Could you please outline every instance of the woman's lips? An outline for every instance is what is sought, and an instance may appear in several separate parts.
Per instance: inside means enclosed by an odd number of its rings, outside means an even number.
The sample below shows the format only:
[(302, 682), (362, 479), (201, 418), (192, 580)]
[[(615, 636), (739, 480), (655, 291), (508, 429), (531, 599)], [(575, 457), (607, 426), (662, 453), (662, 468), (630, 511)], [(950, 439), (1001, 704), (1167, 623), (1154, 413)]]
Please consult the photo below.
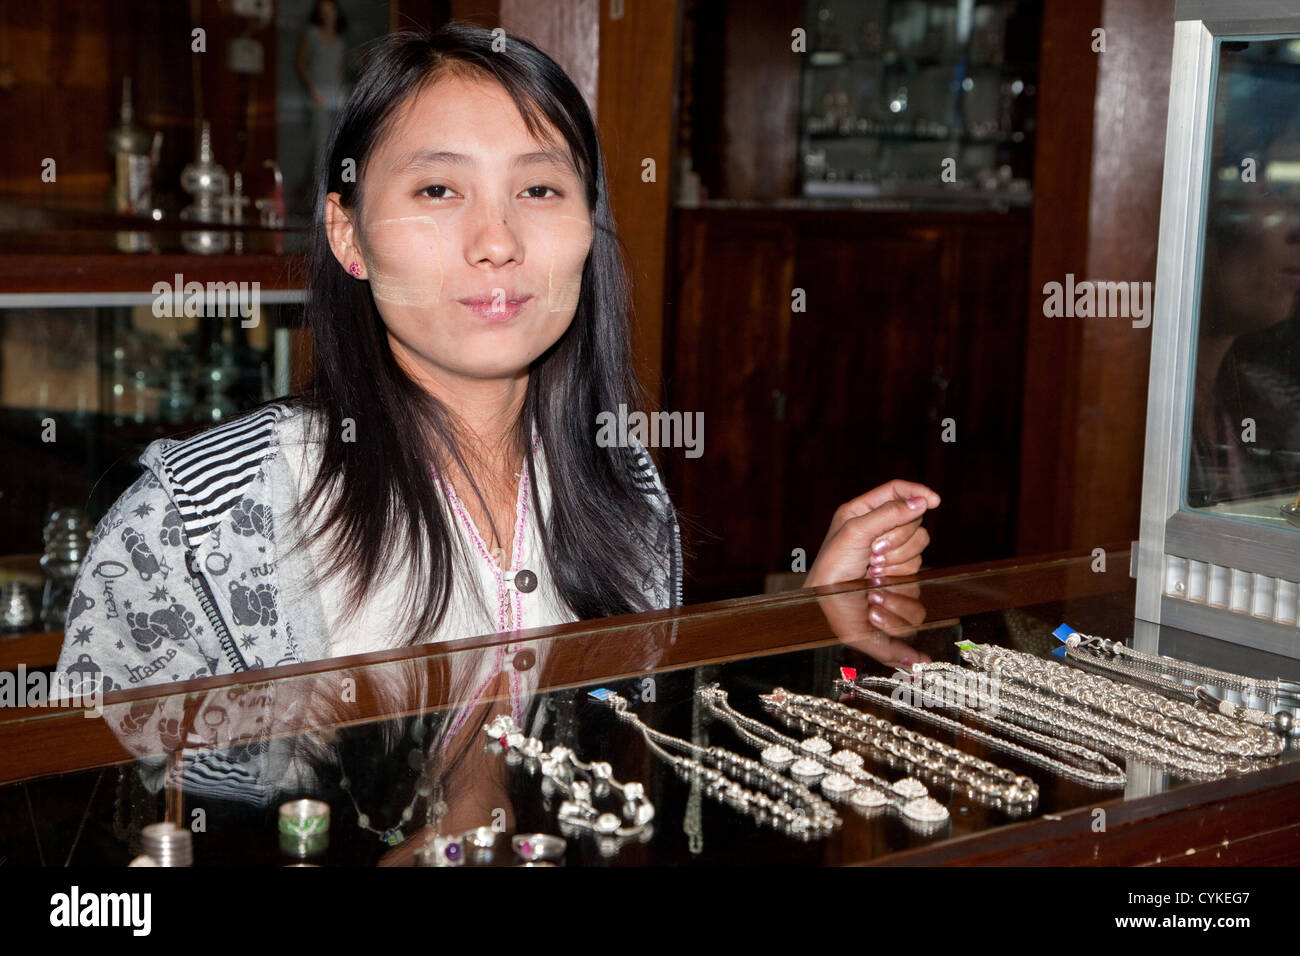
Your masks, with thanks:
[(507, 322), (515, 318), (521, 313), (533, 296), (527, 295), (517, 298), (502, 300), (491, 297), (462, 299), (458, 301), (467, 309), (485, 321), (491, 323), (502, 323)]

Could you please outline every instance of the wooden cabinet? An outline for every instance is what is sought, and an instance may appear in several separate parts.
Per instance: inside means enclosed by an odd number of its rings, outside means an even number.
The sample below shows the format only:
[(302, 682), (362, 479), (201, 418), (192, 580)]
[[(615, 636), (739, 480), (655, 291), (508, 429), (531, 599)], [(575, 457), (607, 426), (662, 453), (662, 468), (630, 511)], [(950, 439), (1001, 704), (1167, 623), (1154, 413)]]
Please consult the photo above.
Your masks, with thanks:
[(660, 458), (682, 519), (690, 602), (761, 591), (766, 573), (791, 570), (794, 549), (803, 548), (811, 565), (837, 505), (892, 477), (915, 478), (938, 490), (945, 502), (926, 522), (934, 538), (926, 559), (934, 566), (1006, 556), (1013, 552), (1027, 274), (1028, 218), (1024, 212), (878, 213), (838, 209), (729, 207), (678, 210), (676, 271), (667, 348), (665, 410), (704, 414), (704, 454), (695, 460), (668, 449)]

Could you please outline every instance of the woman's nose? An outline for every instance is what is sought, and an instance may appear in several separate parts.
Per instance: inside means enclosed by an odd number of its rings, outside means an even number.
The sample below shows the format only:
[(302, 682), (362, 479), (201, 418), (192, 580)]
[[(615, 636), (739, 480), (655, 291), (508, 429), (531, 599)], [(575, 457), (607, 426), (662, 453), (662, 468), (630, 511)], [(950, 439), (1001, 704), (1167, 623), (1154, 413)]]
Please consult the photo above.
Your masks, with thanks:
[(487, 260), (496, 265), (501, 265), (512, 260), (522, 260), (522, 245), (518, 235), (510, 222), (509, 214), (498, 209), (486, 213), (474, 230), (468, 253), (469, 260), (473, 263)]

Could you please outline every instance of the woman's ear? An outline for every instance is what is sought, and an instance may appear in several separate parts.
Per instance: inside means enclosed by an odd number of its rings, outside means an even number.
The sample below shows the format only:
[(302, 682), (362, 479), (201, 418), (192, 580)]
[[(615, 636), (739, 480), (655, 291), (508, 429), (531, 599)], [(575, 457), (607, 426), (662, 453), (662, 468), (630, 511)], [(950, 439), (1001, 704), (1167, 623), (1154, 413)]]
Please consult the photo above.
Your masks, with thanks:
[(336, 259), (348, 274), (358, 279), (366, 279), (368, 275), (365, 263), (352, 220), (342, 206), (340, 193), (332, 192), (326, 196), (325, 217), (327, 237), (332, 251)]

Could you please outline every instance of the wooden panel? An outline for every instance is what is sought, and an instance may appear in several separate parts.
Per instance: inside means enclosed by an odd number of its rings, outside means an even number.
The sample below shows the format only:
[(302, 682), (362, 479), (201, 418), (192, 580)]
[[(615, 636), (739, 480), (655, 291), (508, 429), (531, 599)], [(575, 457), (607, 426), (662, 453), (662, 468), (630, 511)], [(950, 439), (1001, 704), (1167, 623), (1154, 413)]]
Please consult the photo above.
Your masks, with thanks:
[[(899, 229), (883, 236), (871, 228), (870, 217), (802, 222), (793, 285), (806, 290), (809, 311), (792, 316), (789, 370), (781, 385), (790, 393), (784, 457), (789, 470), (780, 509), (781, 536), (777, 551), (767, 553), (765, 570), (789, 570), (791, 548), (805, 548), (812, 564), (835, 509), (842, 503), (895, 476), (933, 481), (924, 464), (939, 434), (927, 427), (926, 414), (931, 398), (931, 379), (943, 317), (945, 240), (939, 229)], [(783, 303), (788, 311), (790, 294), (786, 289)]]
[(779, 501), (783, 429), (773, 419), (773, 390), (778, 387), (790, 318), (790, 290), (793, 286), (794, 232), (776, 220), (731, 219), (684, 211), (678, 213), (678, 269), (680, 276), (672, 349), (673, 375), (668, 392), (671, 409), (704, 414), (704, 455), (688, 460), (679, 453), (664, 457), (666, 478), (683, 523), (683, 546), (691, 555), (686, 559), (688, 603), (709, 597), (761, 590), (762, 574), (770, 568), (777, 529), (772, 510)]
[[(680, 0), (662, 0), (652, 4), (629, 2), (620, 5), (624, 15), (613, 21), (609, 2), (600, 4), (599, 101), (600, 135), (606, 160), (610, 194), (618, 230), (625, 248), (632, 281), (633, 309), (632, 348), (638, 375), (655, 399), (663, 394), (665, 288), (668, 281), (668, 232), (672, 203), (673, 169), (676, 129), (675, 103), (680, 15)], [(655, 181), (643, 181), (644, 160), (655, 160)]]
[[(935, 540), (927, 559), (939, 566), (1015, 554), (1023, 380), (1024, 370), (1018, 361), (1024, 344), (1029, 217), (1015, 214), (956, 227), (954, 273), (949, 332), (941, 346), (936, 420), (929, 425), (931, 459), (926, 470), (946, 502), (926, 522)], [(944, 417), (955, 420), (956, 442), (937, 441)]]
[(1300, 763), (1290, 762), (1241, 776), (1184, 787), (1142, 799), (1098, 801), (1106, 813), (1106, 830), (1095, 831), (1093, 808), (1083, 808), (1062, 814), (1055, 820), (1042, 819), (1006, 827), (953, 842), (893, 855), (878, 861), (884, 865), (931, 865), (935, 864), (1044, 866), (1077, 865), (1117, 866), (1168, 865), (1294, 865), (1300, 861), (1300, 844), (1293, 826), (1278, 828), (1276, 823), (1293, 819), (1300, 779)]
[(64, 632), (60, 630), (49, 632), (31, 632), (12, 635), (0, 635), (0, 671), (13, 671), (21, 664), (29, 671), (44, 668), (53, 668), (57, 662), (64, 638)]
[[(1100, 59), (1093, 153), (1087, 277), (1095, 281), (1152, 282), (1154, 287), (1173, 36), (1174, 0), (1107, 1), (1103, 24), (1108, 36), (1119, 38)], [(1135, 540), (1139, 533), (1151, 328), (1137, 329), (1125, 319), (1081, 319), (1082, 332), (1071, 537), (1064, 545), (1089, 549), (1102, 539)]]
[(692, 162), (711, 198), (767, 200), (798, 195), (798, 131), (800, 71), (803, 57), (790, 49), (792, 29), (804, 24), (805, 4), (791, 0), (720, 0), (695, 0), (692, 6), (694, 59), (692, 86), (690, 144)]
[[(927, 482), (943, 496), (945, 505), (925, 520), (933, 539), (926, 561), (939, 565), (1006, 556), (1014, 551), (1015, 497), (1019, 436), (1027, 218), (1022, 214), (892, 214), (799, 210), (719, 210), (679, 211), (682, 251), (671, 385), (673, 407), (714, 409), (725, 424), (707, 429), (706, 456), (714, 454), (725, 428), (727, 455), (736, 465), (755, 469), (747, 491), (769, 525), (756, 514), (738, 518), (733, 498), (734, 474), (686, 463), (669, 469), (668, 485), (679, 505), (689, 501), (702, 541), (725, 526), (734, 543), (697, 561), (710, 567), (694, 580), (708, 598), (758, 591), (766, 573), (790, 570), (791, 550), (800, 546), (813, 558), (837, 505), (893, 477)], [(772, 231), (793, 230), (791, 255), (797, 264), (789, 280), (770, 260)], [(727, 404), (710, 398), (715, 390), (733, 389), (732, 376), (752, 386), (747, 402)], [(769, 390), (782, 390), (787, 400), (786, 421), (776, 422)], [(790, 314), (791, 289), (804, 289), (808, 312)], [(956, 442), (942, 441), (945, 418), (956, 424)], [(778, 320), (790, 322), (789, 347), (779, 334)], [(727, 573), (712, 564), (727, 558), (739, 562)]]
[(1091, 51), (1091, 31), (1101, 23), (1102, 0), (1076, 0), (1070, 3), (1045, 3), (1043, 13), (1034, 184), (1033, 231), (1026, 337), (1023, 358), (1025, 370), (1019, 517), (1019, 550), (1026, 554), (1063, 548), (1070, 536), (1075, 462), (1074, 430), (1078, 412), (1080, 327), (1076, 322), (1042, 316), (1042, 287), (1049, 281), (1063, 282), (1066, 274), (1086, 272), (1093, 130), (1091, 121), (1099, 56)]
[[(1028, 553), (1057, 548), (1090, 548), (1105, 540), (1131, 540), (1138, 535), (1150, 334), (1121, 319), (1071, 319), (1042, 317), (1042, 286), (1073, 273), (1077, 280), (1154, 281), (1173, 26), (1173, 0), (1082, 0), (1074, 4), (1045, 4), (1033, 254), (1029, 295), (1024, 425), (1023, 429), (1019, 550)], [(1090, 32), (1099, 25), (1107, 31), (1107, 52), (1091, 53)]]
[(594, 114), (597, 106), (597, 78), (600, 49), (600, 0), (563, 0), (539, 4), (532, 0), (500, 0), (500, 23), (507, 31), (524, 36), (544, 51), (562, 67), (581, 92)]

